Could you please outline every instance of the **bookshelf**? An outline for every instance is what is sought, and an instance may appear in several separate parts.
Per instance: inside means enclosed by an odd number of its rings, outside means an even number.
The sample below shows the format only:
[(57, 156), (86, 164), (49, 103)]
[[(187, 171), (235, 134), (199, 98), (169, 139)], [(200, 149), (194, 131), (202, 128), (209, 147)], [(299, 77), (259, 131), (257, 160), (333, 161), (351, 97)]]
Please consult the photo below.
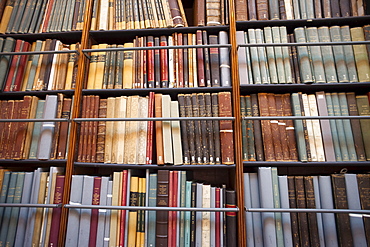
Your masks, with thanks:
[[(359, 95), (367, 91), (370, 85), (369, 81), (364, 82), (346, 83), (276, 84), (252, 84), (240, 85), (239, 56), (239, 49), (254, 47), (270, 47), (265, 44), (240, 44), (236, 32), (251, 29), (261, 29), (265, 27), (286, 26), (287, 33), (293, 33), (295, 28), (301, 27), (342, 26), (358, 27), (369, 24), (369, 16), (361, 16), (282, 20), (238, 20), (238, 5), (233, 1), (228, 2), (225, 9), (230, 9), (224, 17), (228, 22), (215, 26), (196, 26), (193, 22), (195, 1), (183, 3), (184, 11), (188, 19), (188, 26), (182, 27), (118, 30), (111, 28), (104, 30), (91, 29), (91, 25), (94, 20), (94, 0), (83, 1), (85, 9), (81, 26), (73, 30), (32, 33), (10, 33), (0, 34), (0, 39), (10, 37), (31, 42), (38, 40), (57, 39), (66, 44), (79, 43), (76, 53), (78, 57), (74, 88), (65, 90), (17, 91), (0, 93), (0, 100), (23, 99), (24, 95), (34, 96), (44, 99), (49, 95), (63, 94), (65, 98), (74, 98), (69, 119), (53, 119), (54, 123), (69, 122), (67, 157), (63, 159), (48, 160), (28, 159), (0, 159), (1, 166), (12, 171), (32, 171), (39, 167), (41, 173), (51, 167), (64, 168), (64, 192), (58, 204), (40, 203), (25, 204), (36, 213), (38, 208), (58, 208), (60, 215), (58, 246), (69, 245), (71, 227), (68, 223), (70, 212), (87, 212), (108, 209), (111, 213), (126, 212), (127, 218), (133, 208), (127, 205), (121, 206), (89, 205), (93, 203), (79, 203), (83, 206), (71, 203), (71, 193), (77, 177), (85, 174), (91, 184), (93, 176), (106, 180), (121, 171), (131, 171), (133, 176), (149, 178), (149, 173), (158, 174), (163, 171), (175, 172), (184, 171), (191, 173), (193, 181), (206, 181), (205, 185), (225, 185), (224, 189), (235, 190), (236, 208), (216, 208), (208, 205), (204, 211), (201, 206), (187, 207), (181, 206), (176, 212), (221, 212), (236, 219), (235, 228), (224, 233), (237, 239), (237, 246), (245, 246), (251, 241), (249, 217), (254, 213), (304, 213), (358, 213), (367, 214), (369, 210), (341, 209), (306, 209), (255, 207), (247, 200), (249, 187), (245, 185), (245, 173), (255, 173), (262, 167), (277, 167), (278, 175), (299, 176), (326, 175), (345, 171), (349, 173), (368, 173), (369, 161), (324, 161), (261, 161), (243, 160), (243, 121), (254, 120), (267, 121), (272, 116), (254, 117), (242, 117), (242, 113), (240, 96), (264, 93), (278, 94), (302, 92), (306, 94), (313, 94), (320, 91), (332, 93), (339, 92), (354, 92)], [(84, 99), (90, 96), (98, 97), (104, 99), (123, 97), (127, 99), (133, 96), (146, 97), (151, 93), (169, 95), (172, 100), (177, 100), (179, 95), (231, 93), (231, 117), (203, 118), (214, 121), (228, 121), (232, 123), (233, 153), (234, 161), (230, 164), (214, 164), (196, 165), (192, 164), (172, 165), (158, 165), (156, 161), (151, 164), (134, 164), (137, 162), (99, 162), (78, 160), (81, 144), (80, 139), (83, 134), (83, 126), (92, 126), (95, 122), (119, 123), (143, 122), (143, 118), (138, 116), (132, 120), (126, 117), (102, 118), (84, 115), (87, 108), (83, 109)], [(228, 86), (210, 87), (139, 88), (111, 89), (86, 89), (93, 52), (123, 52), (151, 51), (144, 47), (129, 49), (112, 48), (94, 49), (95, 44), (121, 45), (133, 42), (137, 37), (150, 36), (158, 37), (179, 34), (185, 35), (190, 34), (195, 36), (198, 30), (205, 31), (208, 35), (219, 35), (220, 31), (228, 34), (227, 45), (203, 46), (208, 48), (221, 47), (228, 48), (231, 82)], [(170, 211), (168, 207), (144, 206), (140, 205), (135, 209), (149, 212)], [(313, 115), (312, 119), (368, 119), (368, 116), (346, 116), (327, 118)], [(164, 124), (167, 120), (183, 122), (190, 121), (189, 117), (173, 117), (162, 118)], [(11, 121), (1, 119), (0, 124), (5, 123), (38, 122), (43, 120), (18, 120)], [(301, 118), (294, 116), (275, 118), (281, 120), (296, 120)], [(177, 50), (176, 46), (168, 46), (164, 50)], [(144, 121), (153, 121), (154, 127), (158, 116)], [(25, 208), (24, 204), (14, 204), (11, 206)], [(202, 47), (194, 43), (194, 46), (185, 46), (180, 48)], [(1, 201), (0, 206), (8, 206)], [(311, 119), (303, 116), (303, 120)], [(201, 120), (194, 117), (194, 121)], [(49, 52), (40, 52), (41, 55)], [(13, 51), (12, 56), (17, 55)]]

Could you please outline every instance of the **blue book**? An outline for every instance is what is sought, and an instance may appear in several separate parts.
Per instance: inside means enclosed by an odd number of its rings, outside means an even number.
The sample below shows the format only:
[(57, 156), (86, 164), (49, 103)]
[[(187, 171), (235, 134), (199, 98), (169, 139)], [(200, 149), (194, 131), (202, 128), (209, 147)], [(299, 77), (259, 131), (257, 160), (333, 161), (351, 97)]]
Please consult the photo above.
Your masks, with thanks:
[[(0, 199), (0, 203), (4, 203), (6, 202), (6, 198), (7, 196), (9, 183), (10, 177), (11, 172), (5, 172), (4, 174), (2, 187), (1, 190)], [(3, 215), (4, 211), (4, 207), (0, 207), (0, 222), (2, 222)]]
[[(185, 229), (184, 236), (184, 246), (186, 247), (190, 247), (190, 235), (191, 217), (191, 212), (189, 211), (185, 211), (185, 215), (184, 216), (185, 220), (185, 224), (184, 229)], [(190, 181), (186, 181), (186, 191), (185, 189), (186, 196), (185, 207), (191, 207), (191, 190), (192, 182)]]

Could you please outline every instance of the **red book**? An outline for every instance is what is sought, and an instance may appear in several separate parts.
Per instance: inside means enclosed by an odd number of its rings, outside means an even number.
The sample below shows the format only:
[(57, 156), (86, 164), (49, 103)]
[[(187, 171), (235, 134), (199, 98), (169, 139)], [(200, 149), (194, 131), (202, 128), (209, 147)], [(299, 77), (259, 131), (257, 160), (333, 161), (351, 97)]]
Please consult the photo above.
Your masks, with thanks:
[[(177, 87), (184, 87), (184, 56), (183, 49), (178, 49), (178, 57), (177, 55), (178, 61), (178, 75), (177, 82), (178, 80)], [(182, 33), (178, 33), (177, 36), (177, 45), (182, 46), (183, 44), (183, 35)]]
[[(176, 226), (174, 223), (173, 215), (173, 211), (168, 211), (168, 246), (173, 246), (173, 230)], [(169, 207), (173, 207), (174, 205), (174, 192), (173, 194), (174, 188), (174, 171), (169, 171), (169, 193), (168, 200), (169, 198), (168, 204)]]
[[(216, 211), (215, 214), (215, 232), (216, 230), (215, 237), (215, 241), (216, 247), (220, 247), (221, 245), (221, 213), (218, 211)], [(216, 195), (215, 207), (217, 208), (221, 208), (220, 197), (221, 193), (220, 188), (216, 188)]]
[[(160, 63), (161, 71), (160, 75), (161, 85), (162, 88), (168, 88), (168, 50), (166, 49), (161, 49), (160, 52)], [(167, 46), (167, 40), (166, 36), (161, 36), (160, 39), (160, 46)]]
[[(153, 154), (153, 121), (148, 121), (147, 128), (147, 138), (146, 157), (146, 164), (152, 164)], [(148, 111), (148, 118), (153, 118), (154, 116), (154, 92), (150, 92), (149, 94)]]
[[(198, 86), (200, 87), (204, 87), (206, 86), (205, 81), (204, 61), (204, 59), (203, 48), (197, 48), (197, 62)], [(197, 44), (198, 45), (203, 45), (202, 32), (201, 30), (197, 30), (196, 34)]]
[[(154, 88), (155, 86), (155, 79), (154, 56), (155, 51), (153, 50), (147, 50), (147, 70), (148, 84), (148, 88)], [(154, 40), (153, 36), (148, 36), (147, 39), (147, 47), (153, 47), (154, 45)]]
[[(22, 86), (22, 82), (26, 65), (28, 59), (28, 55), (19, 55), (19, 61), (16, 72), (14, 83), (12, 90), (13, 91), (20, 91), (20, 90)], [(24, 41), (21, 51), (24, 52), (28, 51), (31, 43), (25, 42)]]
[(50, 16), (53, 14), (51, 13), (53, 8), (54, 2), (54, 0), (49, 0), (47, 5), (47, 9), (45, 15), (43, 24), (42, 28), (42, 32), (47, 32), (47, 28), (49, 24)]
[[(14, 55), (11, 61), (8, 73), (7, 78), (4, 89), (3, 91), (5, 92), (12, 91), (15, 80), (15, 75), (20, 58), (20, 55)], [(20, 52), (23, 46), (24, 42), (23, 40), (16, 40), (15, 49), (14, 47), (14, 52)]]
[[(52, 211), (52, 218), (50, 230), (49, 246), (58, 246), (59, 231), (60, 223), (62, 208), (54, 208)], [(62, 203), (63, 194), (65, 177), (62, 175), (57, 175), (56, 178), (54, 197), (53, 205), (54, 204), (58, 204)]]
[[(172, 191), (174, 192), (170, 193), (173, 195), (173, 207), (178, 207), (178, 171), (173, 171), (173, 182)], [(177, 216), (177, 212), (179, 211), (172, 211), (172, 220), (173, 224), (172, 231), (172, 245), (170, 246), (176, 246), (177, 234), (177, 220), (178, 222)]]
[[(127, 206), (127, 190), (128, 176), (128, 172), (129, 171), (125, 170), (123, 171), (122, 172), (122, 179), (121, 177), (122, 185), (121, 206)], [(119, 246), (124, 246), (125, 238), (126, 217), (127, 212), (125, 211), (127, 210), (121, 210), (120, 215), (120, 231)]]
[[(90, 230), (89, 243), (89, 247), (95, 247), (96, 245), (96, 239), (97, 235), (98, 223), (99, 209), (92, 209), (91, 212)], [(100, 203), (100, 196), (101, 184), (102, 178), (100, 177), (95, 177), (94, 180), (93, 188), (93, 192), (92, 205), (99, 205)]]

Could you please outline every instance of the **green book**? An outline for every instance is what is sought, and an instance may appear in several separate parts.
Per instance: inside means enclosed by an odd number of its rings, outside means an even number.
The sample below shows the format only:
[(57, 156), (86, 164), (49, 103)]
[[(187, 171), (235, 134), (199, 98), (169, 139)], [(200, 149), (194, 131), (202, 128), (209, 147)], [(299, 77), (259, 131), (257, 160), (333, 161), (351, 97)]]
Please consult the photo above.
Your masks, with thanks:
[[(358, 161), (357, 155), (356, 153), (354, 139), (351, 124), (350, 119), (343, 119), (344, 132), (346, 139), (347, 147), (349, 155), (349, 160), (352, 161)], [(343, 93), (338, 93), (340, 107), (340, 111), (342, 116), (349, 116), (348, 104), (347, 101), (346, 94), (342, 92)]]
[[(11, 62), (12, 56), (6, 55), (7, 56), (4, 55), (0, 57), (0, 91), (2, 91), (4, 86), (5, 86), (5, 82), (7, 78), (7, 75), (8, 67)], [(4, 42), (4, 46), (3, 47), (2, 52), (12, 52), (15, 43), (15, 39), (11, 38), (12, 37), (7, 37)]]
[[(19, 30), (20, 25), (21, 21), (18, 21), (19, 20), (21, 20), (23, 15), (24, 15), (24, 12), (26, 5), (27, 0), (20, 0), (19, 3), (17, 11), (15, 16), (15, 20), (17, 20), (17, 21), (15, 21), (12, 26), (9, 26), (8, 24), (8, 30), (10, 30), (10, 33), (17, 33)], [(15, 12), (13, 8), (13, 12), (12, 15)]]
[[(251, 68), (253, 72), (253, 78), (254, 84), (260, 84), (262, 83), (259, 58), (258, 55), (257, 47), (250, 47), (250, 48)], [(256, 44), (256, 37), (254, 29), (248, 29), (248, 35), (246, 31), (246, 36), (248, 36), (248, 40), (250, 44)]]
[[(26, 88), (27, 91), (31, 91), (33, 88), (33, 86), (35, 79), (36, 72), (38, 65), (40, 57), (40, 54), (36, 54), (34, 55), (30, 55), (29, 58), (29, 60), (33, 61), (31, 62), (31, 66), (29, 74), (27, 81)], [(42, 47), (43, 41), (39, 40), (36, 41), (35, 50), (33, 51), (41, 51)]]
[[(338, 133), (336, 122), (336, 120), (335, 119), (331, 119), (329, 120), (331, 132), (332, 134), (333, 144), (335, 156), (336, 161), (342, 161), (341, 149), (340, 148)], [(328, 116), (334, 116), (334, 111), (332, 98), (330, 93), (325, 93), (326, 103), (328, 114)]]
[[(284, 61), (283, 50), (281, 46), (275, 46), (277, 47), (273, 47), (275, 56), (276, 66), (278, 79), (278, 83), (283, 84), (287, 83), (285, 72)], [(272, 34), (272, 42), (275, 43), (283, 43), (281, 42), (280, 33), (280, 28), (278, 27), (273, 27), (271, 28)], [(288, 57), (289, 59), (289, 54)], [(290, 72), (290, 67), (289, 70)]]
[[(354, 54), (354, 50), (352, 45), (345, 45), (343, 46), (345, 57), (345, 59), (348, 71), (348, 76), (349, 82), (359, 82), (358, 70), (357, 72), (356, 69), (356, 63)], [(352, 41), (349, 26), (342, 26), (341, 28), (340, 26), (341, 37), (342, 41), (346, 42), (350, 42)]]
[[(295, 119), (294, 121), (294, 125), (296, 136), (296, 140), (298, 151), (299, 160), (304, 162), (308, 161), (306, 145), (304, 134), (304, 130), (303, 121), (302, 119)], [(294, 116), (302, 116), (300, 102), (298, 93), (293, 93), (291, 94), (292, 106), (292, 112)]]
[[(353, 45), (353, 48), (356, 65), (358, 77), (359, 82), (369, 82), (370, 80), (370, 68), (369, 59), (366, 46), (367, 45), (364, 44), (360, 45)], [(350, 29), (352, 42), (353, 41), (365, 41), (365, 36), (364, 31), (362, 27), (355, 27)], [(343, 29), (344, 31), (344, 26)]]
[(10, 17), (6, 31), (6, 33), (10, 33), (13, 26), (14, 24), (15, 26), (16, 20), (16, 16), (20, 5), (20, 1), (12, 1), (14, 2), (13, 7), (12, 13)]
[[(270, 83), (275, 84), (276, 84), (279, 82), (278, 78), (278, 74), (276, 64), (276, 60), (275, 56), (274, 47), (268, 46), (266, 49), (268, 65), (268, 70), (270, 77)], [(273, 36), (272, 32), (271, 27), (264, 27), (264, 32), (265, 43), (273, 43)]]
[[(306, 46), (298, 46), (297, 49), (297, 53), (299, 61), (299, 65), (301, 77), (301, 81), (304, 83), (313, 83), (314, 81), (313, 75), (312, 73), (309, 54), (308, 47)], [(306, 37), (304, 28), (295, 28), (294, 30), (295, 38), (298, 44), (299, 43), (306, 43)]]
[[(242, 118), (242, 157), (244, 161), (247, 161), (248, 159), (248, 149), (247, 130), (247, 120), (243, 120)], [(241, 118), (246, 117), (246, 96), (240, 96), (240, 106)]]
[[(251, 161), (255, 161), (256, 159), (255, 145), (254, 130), (254, 125), (253, 120), (250, 119), (245, 121), (247, 121), (247, 132), (248, 152), (248, 160)], [(252, 108), (251, 95), (250, 97), (249, 95), (245, 97), (246, 112), (246, 116), (248, 117), (252, 117)]]
[(307, 12), (306, 0), (300, 0), (299, 3), (301, 19), (308, 19)]
[(19, 33), (27, 33), (30, 25), (35, 8), (36, 5), (38, 1), (37, 0), (35, 1), (27, 1), (26, 7), (24, 13), (20, 22), (19, 30)]
[[(313, 67), (313, 71), (315, 82), (316, 83), (325, 83), (326, 81), (323, 59), (320, 46), (309, 46), (310, 53), (311, 57), (311, 62)], [(319, 37), (317, 27), (307, 27), (306, 30), (307, 38), (308, 42), (317, 43), (319, 42)]]
[(26, 22), (26, 24), (24, 33), (38, 33), (39, 31), (39, 26), (37, 26), (39, 19), (43, 18), (42, 14), (42, 7), (48, 5), (42, 0), (38, 0), (35, 6), (34, 7), (34, 13), (30, 18), (28, 22)]
[[(34, 126), (32, 133), (32, 136), (30, 148), (29, 155), (28, 159), (35, 159), (37, 158), (38, 142), (40, 137), (41, 131), (42, 122), (36, 122), (35, 121)], [(43, 111), (45, 102), (45, 100), (39, 100), (37, 104), (36, 114), (35, 119), (41, 119), (43, 115)]]
[[(282, 52), (284, 65), (285, 77), (286, 83), (293, 83), (292, 67), (293, 65), (290, 60), (290, 52), (288, 46), (282, 46)], [(288, 43), (288, 39), (287, 30), (285, 26), (281, 26), (280, 28), (279, 26), (280, 35), (280, 39), (281, 43)], [(274, 32), (274, 27), (273, 30)]]
[[(360, 119), (361, 130), (364, 143), (366, 156), (366, 160), (370, 161), (370, 119)], [(356, 98), (357, 105), (358, 111), (360, 116), (369, 116), (370, 114), (370, 109), (368, 97), (367, 95), (357, 95)]]
[[(321, 49), (322, 59), (325, 71), (326, 82), (329, 83), (337, 83), (338, 81), (335, 64), (334, 60), (334, 56), (332, 46), (321, 46)], [(325, 26), (317, 28), (318, 32), (319, 41), (322, 42), (330, 42), (330, 35), (328, 26)]]
[[(336, 124), (337, 128), (337, 132), (340, 148), (341, 155), (342, 157), (342, 161), (349, 161), (349, 154), (347, 145), (346, 140), (345, 132), (344, 128), (343, 119), (335, 119)], [(334, 116), (341, 116), (341, 111), (340, 106), (338, 93), (331, 93), (332, 103), (333, 108)]]
[[(344, 46), (340, 45), (334, 45), (336, 46), (332, 46), (337, 73), (338, 82), (340, 83), (344, 83), (349, 82), (349, 75), (347, 67), (345, 54), (344, 50)], [(334, 42), (341, 42), (342, 40), (339, 26), (331, 26), (329, 29), (331, 41)]]
[[(267, 84), (271, 82), (270, 79), (268, 64), (268, 61), (266, 52), (266, 48), (262, 46), (257, 47), (257, 48), (259, 60), (259, 65), (260, 69), (261, 77), (262, 84)], [(256, 42), (257, 44), (261, 44), (264, 43), (263, 33), (262, 29), (255, 29), (255, 34)]]
[[(280, 196), (279, 187), (278, 174), (277, 167), (271, 167), (272, 186), (273, 192), (273, 198), (274, 208), (281, 208), (280, 203)], [(277, 242), (277, 246), (284, 246), (283, 226), (282, 223), (282, 213), (280, 212), (275, 212), (275, 223)]]
[[(185, 229), (184, 234), (184, 247), (190, 247), (190, 242), (191, 238), (190, 236), (191, 230), (190, 232), (191, 224), (191, 212), (189, 211), (185, 211), (185, 217), (184, 215), (185, 220), (185, 224), (184, 229)], [(191, 207), (191, 203), (192, 197), (191, 195), (192, 181), (186, 181), (186, 189), (185, 193), (186, 193), (185, 199), (186, 197), (185, 207)]]
[[(148, 218), (146, 221), (147, 227), (147, 245), (145, 246), (155, 246), (156, 228), (156, 212), (154, 211), (148, 211)], [(157, 173), (153, 173), (149, 175), (149, 189), (148, 194), (149, 192), (148, 199), (148, 207), (155, 207), (156, 205), (157, 191)]]

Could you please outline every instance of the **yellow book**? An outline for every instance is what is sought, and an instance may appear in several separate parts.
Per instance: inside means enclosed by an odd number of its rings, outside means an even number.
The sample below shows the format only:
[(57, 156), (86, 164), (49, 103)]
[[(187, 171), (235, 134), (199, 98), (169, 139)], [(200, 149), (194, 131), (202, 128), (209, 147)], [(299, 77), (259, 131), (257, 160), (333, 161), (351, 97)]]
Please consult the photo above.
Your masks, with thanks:
[[(353, 49), (354, 53), (358, 76), (359, 82), (366, 82), (370, 81), (370, 70), (369, 59), (366, 46), (365, 44), (361, 45), (353, 45)], [(352, 42), (353, 41), (365, 41), (364, 31), (362, 27), (355, 27), (350, 29)]]
[[(138, 215), (137, 211), (130, 210), (129, 212), (128, 219), (128, 237), (127, 246), (130, 247), (136, 247), (137, 226), (137, 215)], [(132, 176), (130, 180), (130, 201), (129, 206), (138, 206), (139, 185), (139, 179), (138, 177)]]
[[(67, 68), (67, 72), (65, 82), (65, 90), (69, 90), (72, 89), (72, 85), (73, 81), (74, 72), (77, 61), (77, 54), (75, 53), (70, 53), (69, 56)], [(75, 44), (71, 44), (69, 48), (69, 50), (75, 50), (77, 49), (77, 45)]]
[(109, 7), (108, 11), (109, 9), (108, 22), (108, 30), (114, 30), (115, 28), (115, 15), (114, 4), (114, 0), (109, 0)]
[[(133, 50), (125, 50), (124, 53), (123, 75), (123, 88), (129, 89), (132, 88), (134, 75), (133, 73), (134, 67), (134, 56), (133, 58), (134, 53)], [(125, 43), (124, 46), (124, 48), (130, 48), (134, 47), (133, 43)]]
[[(104, 51), (102, 51), (97, 53), (97, 58), (95, 76), (94, 85), (93, 89), (102, 89), (103, 84), (104, 72), (105, 63), (106, 57), (106, 52)], [(98, 49), (105, 49), (107, 48), (107, 44), (99, 44), (98, 47)]]
[[(119, 235), (119, 229), (120, 229), (119, 225), (120, 221), (119, 217), (118, 210), (111, 210), (110, 227), (110, 231), (109, 246), (117, 246), (118, 244), (117, 239), (117, 235)], [(121, 179), (121, 172), (114, 172), (113, 175), (112, 199), (112, 206), (119, 206), (119, 199)]]
[(12, 6), (6, 6), (4, 10), (0, 25), (0, 33), (5, 33), (7, 29), (8, 24), (12, 14), (13, 8)]

